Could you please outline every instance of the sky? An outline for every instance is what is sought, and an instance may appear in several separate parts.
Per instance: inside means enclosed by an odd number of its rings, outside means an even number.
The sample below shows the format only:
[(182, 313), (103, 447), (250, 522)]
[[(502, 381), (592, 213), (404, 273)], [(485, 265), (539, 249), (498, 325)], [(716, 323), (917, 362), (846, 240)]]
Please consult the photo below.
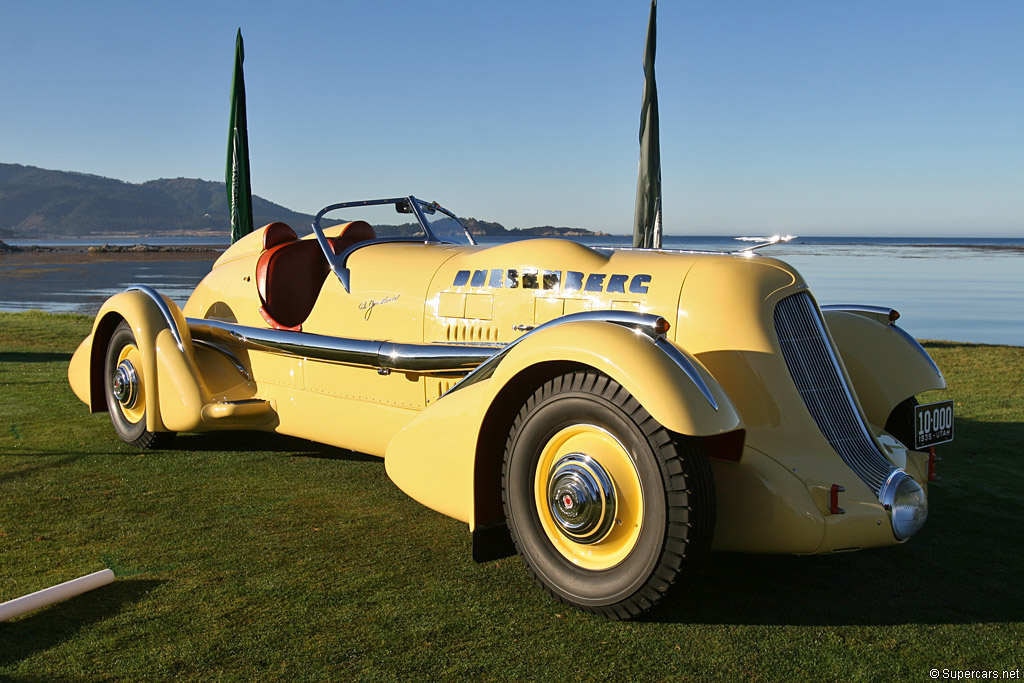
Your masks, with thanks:
[[(3, 0), (0, 4), (0, 162), (88, 173), (135, 182), (176, 176), (223, 181), (236, 29), (243, 30), (253, 192), (291, 209), (311, 213), (333, 202), (411, 194), (439, 202), (463, 216), (501, 222), (507, 227), (578, 226), (624, 235), (632, 231), (638, 158), (643, 49), (649, 10), (648, 0), (581, 1), (427, 2), (408, 0), (293, 2)], [(1024, 236), (1024, 2), (1013, 0), (661, 1), (658, 8), (658, 76), (665, 234), (729, 235), (733, 234)]]

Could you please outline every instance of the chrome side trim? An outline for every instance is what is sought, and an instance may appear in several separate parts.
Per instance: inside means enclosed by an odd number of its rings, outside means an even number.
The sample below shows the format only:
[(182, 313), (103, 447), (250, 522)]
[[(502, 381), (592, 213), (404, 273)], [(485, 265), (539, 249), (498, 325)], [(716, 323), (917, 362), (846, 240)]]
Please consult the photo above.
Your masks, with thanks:
[(499, 350), (500, 346), (490, 347), (425, 344), (407, 344), (378, 340), (369, 340), (334, 337), (307, 333), (249, 327), (220, 321), (188, 318), (189, 330), (195, 338), (216, 343), (240, 344), (244, 347), (263, 351), (280, 352), (312, 359), (330, 361), (375, 368), (417, 373), (448, 372), (468, 372)]
[(201, 339), (193, 339), (193, 344), (205, 348), (218, 352), (224, 356), (234, 365), (236, 370), (248, 381), (252, 381), (252, 377), (247, 368), (241, 362), (236, 355), (221, 345)]
[(629, 327), (651, 339), (660, 350), (668, 355), (694, 383), (716, 411), (719, 409), (713, 395), (694, 365), (675, 347), (657, 331), (657, 324), (660, 316), (629, 311), (602, 310), (581, 312), (562, 316), (534, 328), (506, 346), (482, 363), (448, 391), (445, 395), (490, 378), (500, 363), (514, 347), (525, 339), (546, 329), (571, 322), (586, 321), (595, 321), (608, 322)]
[(179, 350), (184, 352), (184, 343), (179, 329), (172, 313), (169, 307), (160, 294), (154, 289), (146, 285), (134, 285), (127, 288), (125, 291), (139, 291), (151, 298), (157, 306), (164, 318), (170, 331), (175, 340)]
[(596, 310), (567, 314), (549, 321), (534, 328), (514, 341), (509, 346), (513, 345), (527, 337), (545, 329), (570, 322), (589, 321), (609, 322), (632, 328), (655, 340), (662, 336), (657, 330), (657, 323), (663, 316), (623, 310)]
[(301, 332), (249, 327), (217, 320), (188, 318), (187, 323), (194, 340), (215, 348), (222, 344), (233, 344), (256, 350), (284, 353), (301, 357), (393, 371), (427, 374), (436, 373), (469, 373), (450, 389), (449, 393), (490, 377), (507, 353), (524, 339), (545, 329), (571, 322), (586, 321), (608, 322), (628, 327), (647, 337), (680, 368), (697, 387), (716, 411), (718, 406), (707, 385), (691, 361), (658, 332), (660, 316), (629, 311), (608, 311), (581, 312), (560, 317), (539, 326), (507, 345), (457, 344), (429, 343), (419, 344), (335, 337)]
[(543, 330), (568, 322), (587, 320), (596, 320), (621, 324), (639, 329), (654, 340), (658, 335), (654, 328), (658, 316), (628, 311), (588, 311), (565, 315), (531, 329), (486, 360), (443, 395), (454, 392), (491, 377), (498, 366), (507, 354), (517, 345), (525, 339)]
[(383, 342), (377, 354), (383, 368), (399, 371), (416, 373), (469, 371), (499, 351), (503, 347), (421, 344)]

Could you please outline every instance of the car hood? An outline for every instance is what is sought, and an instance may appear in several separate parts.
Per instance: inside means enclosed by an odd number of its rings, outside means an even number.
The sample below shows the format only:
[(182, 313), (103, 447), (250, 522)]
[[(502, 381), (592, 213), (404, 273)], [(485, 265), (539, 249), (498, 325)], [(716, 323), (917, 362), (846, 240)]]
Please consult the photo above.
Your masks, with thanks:
[(427, 291), (426, 338), (450, 341), (510, 341), (527, 329), (566, 314), (589, 310), (629, 310), (660, 315), (673, 323), (672, 339), (698, 325), (704, 328), (727, 327), (730, 307), (761, 305), (781, 289), (804, 285), (802, 279), (793, 267), (772, 258), (710, 253), (623, 249), (595, 249), (572, 241), (557, 239), (537, 239), (490, 246), (464, 247), (438, 267)]

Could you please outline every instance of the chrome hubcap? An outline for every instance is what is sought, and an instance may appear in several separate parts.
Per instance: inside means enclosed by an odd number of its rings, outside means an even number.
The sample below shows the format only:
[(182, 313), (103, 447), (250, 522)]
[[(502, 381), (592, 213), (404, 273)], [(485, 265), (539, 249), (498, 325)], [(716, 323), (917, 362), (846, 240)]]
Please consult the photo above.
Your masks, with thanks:
[(559, 531), (576, 543), (583, 544), (594, 544), (604, 539), (611, 530), (615, 520), (616, 503), (614, 486), (611, 478), (601, 465), (588, 456), (581, 453), (572, 453), (562, 457), (554, 464), (549, 477), (547, 491), (550, 512)]
[(127, 360), (123, 360), (116, 369), (113, 378), (112, 392), (114, 396), (122, 406), (128, 409), (134, 407), (138, 398), (138, 375), (132, 363)]

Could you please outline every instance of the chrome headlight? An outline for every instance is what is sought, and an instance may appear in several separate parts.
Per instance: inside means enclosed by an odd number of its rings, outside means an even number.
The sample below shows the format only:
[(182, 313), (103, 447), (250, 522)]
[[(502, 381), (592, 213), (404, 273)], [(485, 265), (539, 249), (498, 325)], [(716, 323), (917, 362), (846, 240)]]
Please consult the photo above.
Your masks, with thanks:
[(927, 497), (921, 486), (902, 470), (894, 470), (883, 486), (879, 498), (890, 514), (894, 535), (899, 540), (905, 540), (919, 531), (926, 520), (928, 510)]

